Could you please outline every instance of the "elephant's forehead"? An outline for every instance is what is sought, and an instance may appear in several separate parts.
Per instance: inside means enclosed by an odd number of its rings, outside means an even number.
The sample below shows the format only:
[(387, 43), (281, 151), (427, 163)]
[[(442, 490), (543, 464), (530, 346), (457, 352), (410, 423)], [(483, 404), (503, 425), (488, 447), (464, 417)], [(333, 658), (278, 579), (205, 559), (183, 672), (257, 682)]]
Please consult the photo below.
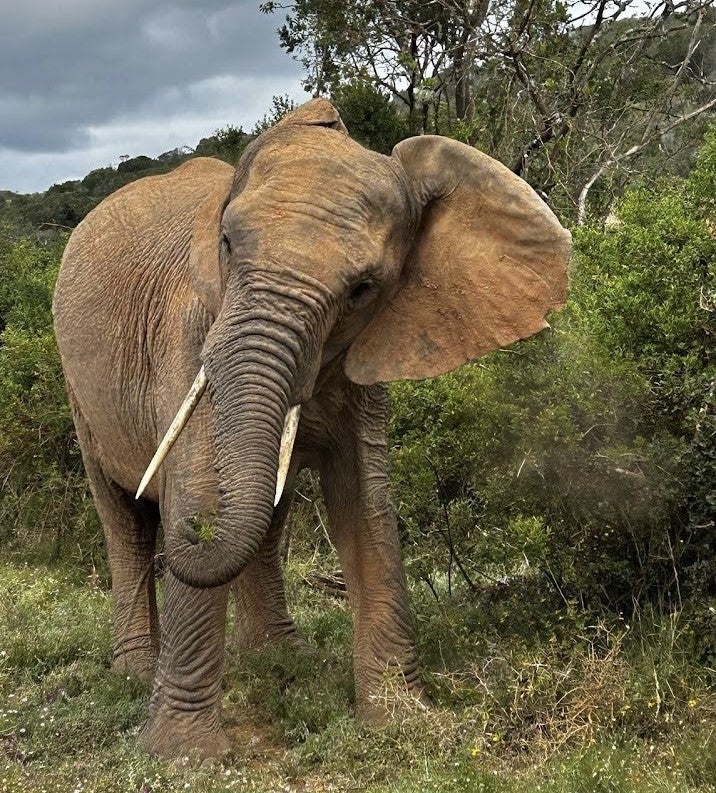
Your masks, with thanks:
[(339, 200), (357, 198), (364, 204), (373, 207), (402, 209), (405, 201), (394, 160), (366, 149), (345, 135), (321, 128), (307, 128), (277, 138), (260, 149), (251, 166), (245, 188), (251, 190), (269, 184), (289, 196), (315, 198), (321, 195), (332, 194)]

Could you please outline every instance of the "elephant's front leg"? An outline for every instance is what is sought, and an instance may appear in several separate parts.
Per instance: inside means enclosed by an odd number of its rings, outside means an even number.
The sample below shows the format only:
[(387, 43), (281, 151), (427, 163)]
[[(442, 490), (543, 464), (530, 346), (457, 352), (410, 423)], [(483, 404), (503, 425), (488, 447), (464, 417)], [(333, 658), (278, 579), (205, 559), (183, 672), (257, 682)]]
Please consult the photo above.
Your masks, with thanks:
[[(141, 742), (152, 753), (168, 758), (187, 755), (200, 760), (225, 754), (231, 744), (221, 726), (221, 682), (224, 659), (228, 586), (200, 589), (183, 584), (167, 567), (161, 618), (161, 645), (147, 723), (141, 733)], [(205, 403), (197, 408), (190, 423), (177, 441), (163, 468), (163, 482), (159, 484), (161, 518), (168, 544), (173, 533), (192, 531), (197, 532), (197, 541), (211, 542), (212, 519), (217, 509), (217, 488), (210, 445), (205, 442), (211, 431), (209, 412)]]
[(228, 751), (230, 743), (221, 726), (221, 683), (225, 638), (225, 621), (228, 586), (209, 589), (198, 589), (184, 585), (169, 570), (166, 575), (164, 608), (162, 614), (162, 643), (148, 721), (141, 734), (142, 744), (152, 753), (167, 758), (187, 755), (199, 760), (222, 755)]
[(360, 717), (373, 720), (383, 720), (407, 693), (424, 701), (395, 515), (389, 500), (386, 431), (388, 415), (388, 399), (383, 386), (363, 388), (349, 386), (349, 397), (330, 431), (332, 446), (322, 465), (321, 479), (333, 540), (341, 561), (354, 618), (354, 666), (357, 712)]

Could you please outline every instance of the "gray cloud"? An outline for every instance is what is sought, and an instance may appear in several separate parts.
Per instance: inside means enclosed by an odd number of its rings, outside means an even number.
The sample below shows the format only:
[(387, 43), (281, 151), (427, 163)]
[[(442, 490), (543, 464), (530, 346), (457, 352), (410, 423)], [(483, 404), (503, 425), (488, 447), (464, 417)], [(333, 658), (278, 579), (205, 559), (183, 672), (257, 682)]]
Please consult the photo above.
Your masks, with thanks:
[(140, 153), (155, 154), (167, 148), (192, 143), (224, 123), (251, 125), (269, 108), (272, 93), (288, 93), (300, 99), (299, 68), (278, 46), (275, 30), (281, 19), (259, 13), (257, 0), (79, 0), (24, 0), (0, 11), (0, 189), (44, 189), (68, 167), (66, 179), (80, 176), (91, 167), (107, 163), (96, 158)]

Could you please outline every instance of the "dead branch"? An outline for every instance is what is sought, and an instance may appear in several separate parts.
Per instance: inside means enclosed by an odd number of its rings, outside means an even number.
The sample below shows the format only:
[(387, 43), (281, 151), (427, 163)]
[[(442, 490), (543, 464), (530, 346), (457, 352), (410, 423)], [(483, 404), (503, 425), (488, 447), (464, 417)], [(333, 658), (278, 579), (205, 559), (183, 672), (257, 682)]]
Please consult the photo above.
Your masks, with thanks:
[(578, 202), (578, 225), (584, 225), (587, 213), (586, 206), (589, 192), (598, 179), (605, 173), (625, 160), (637, 154), (643, 150), (657, 139), (664, 136), (677, 127), (706, 112), (716, 105), (716, 98), (713, 99), (696, 109), (679, 117), (662, 130), (655, 128), (647, 139), (642, 138), (642, 143), (633, 145), (625, 151), (613, 154), (604, 162), (599, 167), (586, 182), (581, 190)]

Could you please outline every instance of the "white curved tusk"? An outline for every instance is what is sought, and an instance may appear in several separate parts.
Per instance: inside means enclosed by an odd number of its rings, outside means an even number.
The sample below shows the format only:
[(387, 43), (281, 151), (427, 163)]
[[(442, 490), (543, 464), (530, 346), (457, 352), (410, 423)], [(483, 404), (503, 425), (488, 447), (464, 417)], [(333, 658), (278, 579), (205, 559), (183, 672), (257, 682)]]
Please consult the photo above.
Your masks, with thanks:
[(207, 380), (204, 366), (202, 365), (189, 391), (153, 457), (139, 485), (135, 499), (139, 499), (146, 487), (154, 476), (187, 423), (206, 388)]
[(301, 405), (295, 405), (289, 409), (286, 416), (281, 440), (274, 506), (278, 505), (282, 495), (287, 477), (293, 449), (298, 427)]

